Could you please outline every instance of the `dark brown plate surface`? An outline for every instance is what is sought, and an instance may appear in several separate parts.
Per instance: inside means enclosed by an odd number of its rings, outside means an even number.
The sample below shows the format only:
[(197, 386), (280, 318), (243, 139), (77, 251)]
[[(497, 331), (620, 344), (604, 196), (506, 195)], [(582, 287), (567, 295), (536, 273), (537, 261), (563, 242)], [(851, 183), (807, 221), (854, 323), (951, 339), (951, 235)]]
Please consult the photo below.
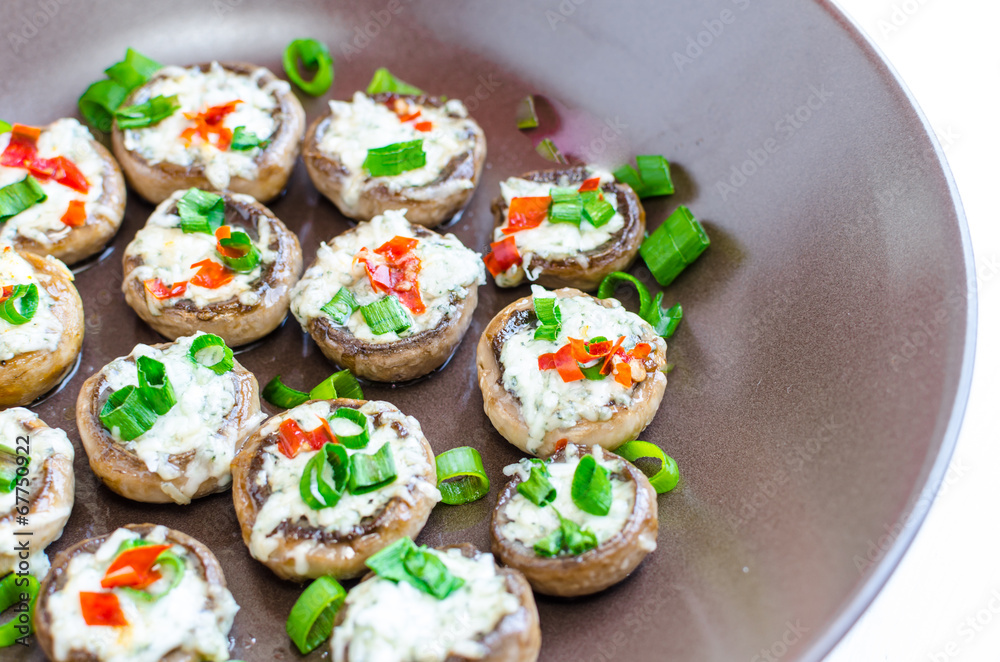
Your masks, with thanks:
[[(678, 194), (647, 201), (651, 230), (680, 202), (705, 221), (713, 247), (667, 291), (667, 301), (682, 301), (686, 316), (667, 353), (675, 368), (659, 415), (644, 435), (677, 459), (684, 477), (680, 488), (660, 498), (660, 547), (629, 580), (603, 594), (575, 602), (540, 598), (544, 660), (675, 660), (818, 659), (839, 638), (881, 586), (909, 543), (951, 451), (966, 400), (973, 351), (975, 300), (969, 298), (971, 254), (957, 194), (921, 117), (887, 66), (842, 15), (827, 3), (750, 0), (588, 2), (584, 0), (336, 3), (221, 0), (159, 3), (28, 0), (2, 3), (0, 118), (39, 125), (76, 112), (76, 97), (130, 46), (166, 64), (228, 59), (255, 61), (278, 72), (281, 52), (293, 37), (325, 39), (337, 60), (333, 98), (348, 98), (381, 65), (428, 91), (464, 99), (488, 135), (489, 153), (481, 189), (453, 230), (472, 248), (485, 248), (493, 225), (488, 206), (502, 178), (546, 165), (514, 122), (515, 105), (527, 93), (544, 93), (560, 113), (554, 140), (566, 152), (614, 165), (637, 153), (663, 153), (673, 162)], [(241, 609), (232, 633), (234, 657), (252, 661), (299, 659), (284, 632), (285, 618), (300, 589), (252, 561), (241, 541), (229, 494), (205, 498), (188, 507), (139, 505), (118, 498), (98, 483), (86, 464), (73, 419), (73, 404), (83, 379), (136, 344), (161, 340), (123, 303), (120, 254), (153, 208), (130, 194), (125, 223), (106, 259), (77, 275), (88, 325), (81, 366), (65, 388), (35, 408), (49, 424), (64, 427), (78, 446), (76, 508), (57, 550), (127, 522), (158, 522), (194, 535), (217, 553)], [(476, 338), (496, 311), (528, 290), (498, 290), (488, 284), (467, 337), (446, 369), (413, 386), (365, 388), (368, 397), (386, 399), (419, 418), (435, 452), (470, 443), (481, 450), (494, 486), (489, 497), (469, 506), (437, 508), (419, 541), (431, 545), (468, 541), (487, 549), (487, 523), (506, 465), (520, 456), (494, 432), (483, 412), (473, 364)], [(238, 357), (263, 383), (280, 371), (290, 385), (312, 386), (332, 369), (291, 318), (282, 328)], [(271, 208), (300, 237), (308, 264), (319, 242), (350, 226), (310, 183), (300, 162), (285, 194)], [(5, 649), (4, 660), (40, 660), (41, 652)], [(310, 119), (320, 114), (324, 99), (303, 99)]]

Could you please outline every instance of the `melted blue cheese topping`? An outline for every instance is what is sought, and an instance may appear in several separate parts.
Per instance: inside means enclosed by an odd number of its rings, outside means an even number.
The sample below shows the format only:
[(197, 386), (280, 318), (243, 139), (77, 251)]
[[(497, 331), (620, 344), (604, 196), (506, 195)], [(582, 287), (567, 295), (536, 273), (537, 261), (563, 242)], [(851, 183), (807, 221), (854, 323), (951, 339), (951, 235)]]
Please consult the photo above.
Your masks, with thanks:
[[(596, 249), (608, 242), (624, 227), (625, 220), (619, 211), (618, 194), (601, 191), (605, 200), (614, 206), (615, 214), (609, 221), (597, 228), (584, 219), (579, 226), (571, 223), (551, 223), (547, 217), (538, 227), (519, 231), (510, 235), (503, 234), (502, 226), (494, 228), (494, 241), (500, 241), (512, 235), (522, 259), (521, 264), (512, 266), (497, 277), (497, 283), (503, 286), (516, 286), (526, 277), (530, 280), (536, 280), (539, 274), (528, 267), (535, 256), (544, 259), (575, 259), (583, 269), (589, 267), (589, 260), (583, 253)], [(516, 177), (509, 178), (500, 184), (502, 196), (509, 212), (505, 224), (509, 221), (510, 202), (516, 197), (548, 197), (552, 188), (572, 186), (564, 175), (557, 184), (535, 182)], [(588, 177), (599, 177), (601, 185), (615, 182), (613, 175), (604, 170), (588, 170)]]
[[(595, 445), (592, 450), (595, 460), (609, 472), (612, 486), (612, 504), (609, 513), (603, 516), (592, 515), (577, 507), (571, 496), (573, 478), (581, 457), (577, 445), (567, 445), (564, 461), (547, 463), (550, 475), (549, 480), (557, 492), (556, 500), (544, 507), (539, 507), (516, 491), (506, 505), (506, 513), (510, 520), (501, 527), (501, 534), (505, 539), (517, 541), (530, 548), (536, 543), (558, 529), (560, 525), (556, 510), (565, 518), (594, 532), (599, 545), (618, 534), (624, 528), (634, 509), (636, 492), (634, 483), (629, 480), (622, 480), (619, 475), (624, 468), (624, 461), (616, 456), (605, 454), (600, 446)], [(527, 459), (504, 468), (505, 475), (512, 476), (516, 475), (525, 481), (529, 476), (532, 465)]]
[[(231, 483), (230, 466), (240, 434), (239, 426), (223, 424), (234, 408), (240, 406), (236, 381), (231, 371), (221, 375), (191, 360), (188, 355), (193, 340), (203, 333), (182, 337), (162, 350), (141, 344), (137, 345), (128, 357), (114, 360), (102, 370), (110, 392), (139, 383), (135, 360), (142, 356), (148, 356), (163, 363), (177, 401), (167, 413), (158, 417), (152, 428), (132, 441), (122, 442), (116, 428), (110, 431), (113, 438), (139, 457), (150, 471), (167, 482), (182, 477), (186, 478), (178, 489), (176, 484), (164, 482), (160, 488), (177, 503), (187, 503), (205, 480), (215, 477), (221, 486)], [(183, 470), (175, 463), (182, 454), (194, 453)], [(247, 421), (247, 427), (253, 427), (266, 416), (258, 412), (256, 420)]]
[[(40, 158), (65, 157), (74, 163), (87, 180), (90, 188), (85, 195), (52, 179), (47, 181), (37, 180), (48, 199), (34, 205), (0, 225), (0, 243), (12, 243), (19, 237), (47, 246), (66, 237), (73, 229), (61, 221), (71, 201), (82, 200), (88, 217), (98, 210), (111, 217), (112, 211), (97, 203), (103, 192), (105, 162), (93, 147), (93, 137), (88, 129), (72, 118), (64, 118), (56, 121), (43, 129), (36, 143)], [(0, 188), (23, 180), (30, 172), (24, 168), (0, 166)], [(0, 153), (8, 146), (12, 133), (0, 134)]]
[(441, 601), (404, 582), (397, 583), (377, 577), (362, 582), (349, 592), (344, 605), (345, 619), (335, 629), (331, 642), (334, 661), (363, 660), (374, 662), (439, 662), (452, 656), (481, 659), (490, 651), (480, 642), (483, 636), (493, 631), (504, 616), (516, 612), (521, 604), (507, 589), (504, 578), (497, 574), (492, 555), (483, 553), (476, 559), (465, 558), (457, 549), (430, 551), (440, 559), (451, 573), (465, 581), (464, 585)]
[[(555, 352), (567, 343), (570, 337), (587, 340), (597, 336), (603, 336), (613, 341), (624, 335), (623, 348), (627, 351), (647, 337), (655, 335), (648, 323), (613, 300), (613, 307), (606, 307), (591, 297), (585, 296), (558, 298), (562, 319), (560, 334), (554, 341), (534, 339), (535, 324), (524, 325), (508, 337), (501, 350), (500, 363), (503, 369), (503, 387), (521, 402), (521, 415), (529, 431), (527, 450), (532, 451), (540, 445), (546, 433), (551, 430), (573, 427), (579, 420), (608, 421), (619, 408), (632, 405), (635, 386), (626, 388), (610, 377), (600, 380), (563, 381), (556, 370), (538, 370), (538, 356)], [(552, 297), (556, 295), (538, 286), (532, 286), (533, 297)]]
[[(123, 627), (88, 626), (83, 618), (79, 594), (83, 592), (104, 592), (100, 582), (117, 553), (121, 543), (141, 537), (137, 533), (123, 528), (117, 530), (93, 553), (79, 553), (69, 563), (64, 587), (51, 595), (46, 606), (51, 622), (54, 659), (58, 662), (66, 661), (73, 651), (87, 652), (103, 662), (157, 662), (171, 651), (180, 650), (200, 660), (220, 661), (229, 660), (228, 634), (239, 607), (226, 588), (206, 582), (196, 569), (201, 563), (183, 546), (173, 545), (170, 550), (186, 561), (186, 571), (180, 584), (159, 600), (149, 601), (134, 598), (122, 589), (114, 590), (128, 625)], [(165, 543), (167, 531), (164, 527), (157, 527), (144, 538), (155, 545)], [(153, 592), (165, 590), (166, 577), (150, 587)]]
[[(397, 473), (395, 481), (373, 492), (355, 495), (345, 491), (335, 506), (314, 511), (302, 499), (299, 486), (306, 464), (318, 452), (304, 446), (294, 458), (287, 458), (274, 443), (264, 447), (262, 469), (252, 478), (258, 486), (269, 486), (271, 493), (259, 511), (251, 533), (249, 546), (252, 556), (265, 562), (279, 545), (282, 537), (276, 530), (282, 522), (287, 521), (304, 526), (317, 527), (334, 534), (347, 535), (366, 518), (379, 513), (390, 500), (398, 497), (412, 504), (411, 486), (416, 486), (419, 497), (437, 502), (442, 498), (435, 484), (422, 477), (435, 474), (434, 468), (428, 463), (422, 442), (423, 435), (419, 422), (386, 402), (369, 401), (359, 410), (368, 416), (369, 444), (364, 449), (345, 449), (349, 456), (359, 453), (374, 454), (386, 443), (390, 445)], [(321, 418), (327, 418), (334, 412), (327, 401), (317, 401), (294, 408), (272, 419), (259, 432), (264, 437), (276, 433), (284, 420), (292, 419), (307, 433), (319, 427)], [(307, 555), (323, 543), (310, 539), (297, 542), (294, 550), (297, 572), (304, 575), (308, 570)], [(371, 417), (381, 414), (380, 424), (376, 427)], [(394, 422), (406, 432), (402, 436), (393, 426)]]
[[(125, 257), (137, 256), (142, 258), (142, 265), (131, 272), (131, 277), (144, 281), (157, 277), (166, 285), (188, 281), (198, 273), (200, 267), (191, 266), (207, 258), (222, 264), (216, 249), (215, 235), (202, 232), (185, 233), (180, 227), (180, 216), (168, 212), (187, 191), (183, 190), (174, 193), (157, 207), (147, 222), (125, 249)], [(244, 306), (254, 306), (262, 301), (260, 278), (264, 270), (277, 259), (279, 253), (269, 248), (273, 236), (271, 220), (262, 214), (256, 218), (257, 237), (253, 242), (260, 254), (260, 261), (254, 269), (245, 273), (235, 273), (231, 281), (217, 288), (207, 288), (188, 283), (183, 296), (159, 300), (148, 291), (144, 290), (147, 305), (152, 315), (160, 315), (164, 307), (171, 307), (181, 300), (190, 300), (199, 308), (236, 298)], [(255, 202), (251, 196), (230, 193), (233, 199), (249, 203)], [(123, 289), (131, 287), (131, 278), (123, 282)]]
[[(49, 561), (43, 547), (61, 536), (63, 527), (71, 512), (74, 500), (71, 492), (64, 501), (51, 501), (31, 512), (29, 525), (15, 526), (14, 510), (18, 503), (18, 491), (0, 494), (0, 536), (0, 576), (13, 571), (18, 561), (15, 550), (23, 536), (18, 536), (17, 531), (28, 532), (32, 535), (31, 556), (28, 560), (31, 573), (37, 577), (44, 577), (49, 568)], [(34, 412), (18, 407), (0, 411), (0, 443), (14, 450), (19, 448), (27, 451), (31, 459), (25, 476), (30, 493), (35, 494), (40, 490), (45, 461), (60, 454), (72, 463), (75, 456), (74, 448), (63, 430), (45, 427), (29, 432), (26, 426), (38, 419)], [(22, 491), (21, 498), (26, 496)]]
[[(356, 204), (366, 184), (371, 180), (383, 184), (394, 194), (406, 189), (406, 196), (412, 199), (426, 199), (426, 195), (418, 189), (436, 180), (452, 158), (471, 149), (474, 143), (474, 122), (468, 118), (465, 106), (459, 100), (451, 99), (442, 107), (416, 106), (421, 112), (420, 117), (402, 123), (399, 116), (385, 105), (358, 91), (351, 101), (329, 101), (332, 117), (320, 127), (317, 138), (320, 151), (339, 160), (349, 173), (341, 191), (344, 202), (350, 208)], [(407, 141), (422, 140), (427, 162), (424, 166), (394, 176), (371, 178), (363, 165), (369, 150)], [(468, 178), (452, 178), (446, 185), (456, 190), (474, 188), (474, 182)], [(432, 122), (432, 130), (425, 132), (416, 130), (415, 123)], [(444, 196), (451, 192), (438, 189), (433, 195)]]
[(247, 75), (229, 71), (214, 61), (206, 73), (195, 67), (168, 66), (161, 69), (152, 80), (137, 93), (133, 103), (142, 103), (158, 95), (169, 96), (176, 95), (181, 106), (171, 115), (153, 126), (124, 130), (124, 147), (138, 154), (152, 165), (165, 162), (181, 166), (205, 166), (205, 175), (214, 188), (221, 190), (228, 188), (231, 178), (238, 176), (248, 180), (256, 178), (258, 171), (256, 159), (261, 153), (260, 147), (244, 151), (221, 150), (195, 136), (190, 142), (181, 138), (181, 134), (194, 123), (184, 115), (195, 115), (213, 107), (240, 100), (235, 110), (223, 119), (222, 126), (232, 131), (241, 126), (262, 140), (271, 138), (279, 124), (273, 115), (280, 105), (276, 95), (290, 90), (287, 81), (275, 80), (261, 87), (259, 83), (268, 72), (262, 67)]
[[(362, 248), (374, 250), (395, 236), (414, 237), (416, 228), (405, 219), (405, 210), (390, 210), (320, 246), (315, 263), (305, 273), (292, 292), (291, 310), (304, 328), (311, 320), (327, 315), (320, 309), (332, 299), (341, 288), (347, 288), (361, 306), (385, 297), (385, 293), (375, 291), (371, 286), (364, 264), (355, 261), (355, 257)], [(421, 237), (413, 251), (420, 260), (418, 285), (426, 310), (418, 315), (411, 315), (413, 323), (409, 328), (398, 333), (373, 334), (360, 309), (355, 311), (344, 325), (356, 338), (375, 343), (387, 343), (433, 328), (458, 314), (457, 303), (466, 298), (468, 286), (485, 284), (485, 269), (479, 254), (465, 247), (456, 236), (450, 234)]]
[[(0, 253), (0, 287), (35, 283), (38, 289), (39, 301), (33, 318), (25, 324), (14, 325), (0, 318), (0, 360), (5, 361), (25, 353), (36, 351), (52, 352), (58, 348), (65, 328), (54, 312), (55, 301), (46, 288), (50, 281), (50, 276), (38, 272), (10, 246), (5, 246)], [(67, 268), (53, 257), (45, 258), (60, 266), (71, 281), (72, 275)]]

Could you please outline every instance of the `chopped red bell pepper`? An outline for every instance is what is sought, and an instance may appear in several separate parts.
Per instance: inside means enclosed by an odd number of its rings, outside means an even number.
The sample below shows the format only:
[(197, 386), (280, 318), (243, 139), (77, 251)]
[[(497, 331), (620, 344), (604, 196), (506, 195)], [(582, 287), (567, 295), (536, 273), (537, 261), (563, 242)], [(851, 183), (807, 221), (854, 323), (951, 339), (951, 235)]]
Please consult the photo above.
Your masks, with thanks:
[(555, 353), (547, 353), (539, 356), (538, 359), (538, 369), (541, 371), (555, 369), (556, 367)]
[(502, 228), (502, 232), (509, 235), (519, 231), (530, 229), (537, 227), (544, 221), (547, 216), (551, 200), (551, 196), (538, 196), (536, 197), (516, 197), (512, 199), (509, 208), (507, 224)]
[(498, 242), (494, 242), (490, 244), (491, 252), (482, 256), (487, 268), (494, 277), (506, 271), (512, 266), (521, 262), (521, 257), (517, 249), (516, 242), (514, 237), (508, 237), (503, 240)]
[(80, 592), (80, 602), (82, 614), (87, 625), (92, 626), (125, 627), (128, 623), (121, 609), (118, 597), (114, 593), (92, 592)]
[(313, 450), (318, 450), (323, 447), (326, 443), (337, 443), (337, 439), (329, 425), (327, 419), (320, 417), (320, 424), (317, 428), (305, 433), (309, 440), (310, 445)]
[(594, 191), (599, 189), (600, 181), (600, 177), (593, 177), (595, 178), (590, 178), (584, 181), (580, 187), (578, 188), (578, 192)]
[(303, 444), (311, 444), (309, 439), (305, 433), (294, 419), (290, 418), (282, 422), (279, 426), (279, 440), (278, 445), (280, 452), (290, 459), (295, 457)]
[(578, 363), (573, 356), (572, 346), (568, 344), (558, 350), (555, 354), (555, 368), (564, 382), (570, 382), (584, 379), (584, 375), (580, 368)]
[(601, 341), (594, 343), (590, 343), (587, 345), (588, 353), (593, 356), (598, 357), (605, 357), (611, 350), (613, 343), (610, 341)]
[(78, 227), (82, 226), (86, 223), (87, 215), (84, 200), (72, 200), (69, 204), (67, 210), (61, 218), (61, 222), (70, 227)]
[(183, 281), (168, 286), (162, 282), (158, 277), (144, 281), (144, 285), (147, 291), (157, 299), (162, 300), (181, 296), (186, 292), (187, 282)]
[(16, 124), (12, 127), (9, 143), (0, 157), (0, 165), (7, 167), (16, 167), (27, 168), (37, 156), (36, 142), (41, 133), (39, 128)]
[(386, 242), (378, 248), (373, 251), (377, 254), (382, 255), (388, 260), (393, 261), (397, 261), (415, 248), (419, 242), (418, 239), (400, 236), (396, 236)]
[(190, 280), (190, 284), (210, 289), (216, 289), (225, 285), (233, 280), (234, 273), (225, 266), (207, 258), (191, 265), (191, 268), (199, 267), (199, 271)]
[(554, 446), (554, 451), (557, 452), (564, 449), (568, 444), (568, 438), (562, 438), (557, 441)]
[(365, 266), (372, 288), (377, 292), (392, 292), (413, 314), (422, 314), (426, 309), (420, 294), (418, 279), (421, 264), (420, 259), (412, 252), (420, 240), (400, 236), (396, 236), (373, 251), (366, 248), (361, 249), (355, 259)]
[(430, 132), (433, 128), (433, 123), (429, 121), (423, 121), (414, 124), (414, 128), (418, 131), (423, 132)]
[(43, 158), (38, 157), (36, 142), (40, 134), (39, 128), (16, 125), (12, 128), (10, 141), (0, 157), (0, 166), (24, 168), (41, 181), (55, 180), (59, 183), (81, 193), (88, 193), (89, 184), (86, 178), (73, 162), (62, 156)]
[(157, 559), (162, 552), (170, 548), (171, 544), (147, 545), (130, 548), (120, 553), (108, 568), (101, 582), (102, 588), (110, 588), (125, 586), (142, 590), (161, 578), (161, 574), (152, 569)]
[[(240, 99), (216, 106), (210, 107), (200, 113), (193, 114), (185, 113), (186, 118), (193, 121), (195, 125), (185, 129), (181, 134), (181, 138), (185, 139), (189, 144), (196, 134), (205, 142), (213, 145), (222, 151), (228, 150), (232, 137), (232, 131), (222, 125), (223, 120), (235, 110), (237, 104), (241, 103)], [(213, 135), (217, 138), (214, 142), (210, 139)]]
[(612, 365), (612, 359), (621, 347), (625, 339), (625, 336), (620, 336), (606, 357), (607, 356), (600, 372), (601, 374), (605, 375), (610, 374), (610, 370)]

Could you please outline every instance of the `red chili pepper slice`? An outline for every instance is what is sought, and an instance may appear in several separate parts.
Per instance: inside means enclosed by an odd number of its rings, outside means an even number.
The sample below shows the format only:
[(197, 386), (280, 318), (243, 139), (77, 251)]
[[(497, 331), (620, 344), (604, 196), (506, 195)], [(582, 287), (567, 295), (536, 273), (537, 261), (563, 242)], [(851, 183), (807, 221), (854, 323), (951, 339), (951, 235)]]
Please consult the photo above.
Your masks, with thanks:
[(86, 178), (73, 162), (62, 156), (44, 159), (38, 156), (36, 143), (41, 129), (22, 125), (16, 125), (12, 128), (10, 141), (0, 157), (0, 165), (8, 167), (18, 167), (27, 169), (38, 179), (45, 182), (53, 178), (59, 183), (81, 193), (88, 193), (89, 184)]
[(7, 167), (18, 167), (27, 168), (37, 155), (36, 142), (41, 133), (39, 128), (16, 124), (12, 128), (9, 143), (0, 157), (0, 165)]
[(423, 121), (414, 124), (414, 128), (418, 131), (423, 132), (430, 132), (433, 128), (432, 122), (428, 121)]
[(555, 354), (556, 369), (560, 376), (564, 382), (570, 382), (584, 379), (584, 375), (580, 368), (578, 363), (573, 356), (572, 346), (568, 344), (558, 350)]
[(282, 422), (279, 427), (279, 441), (278, 445), (280, 452), (290, 459), (295, 457), (303, 444), (310, 444), (309, 439), (294, 419), (289, 418)]
[(600, 177), (593, 177), (595, 178), (590, 178), (584, 181), (580, 187), (578, 188), (578, 192), (584, 192), (598, 190), (600, 182)]
[(319, 450), (327, 443), (337, 443), (337, 439), (329, 425), (327, 419), (320, 417), (320, 426), (310, 431), (305, 433), (309, 441), (310, 447), (314, 450)]
[(129, 625), (121, 609), (118, 597), (113, 593), (81, 592), (79, 595), (82, 614), (87, 625), (92, 626), (124, 627)]
[(385, 256), (388, 260), (397, 261), (415, 248), (419, 242), (418, 239), (400, 236), (396, 236), (386, 242), (378, 248), (374, 250), (375, 253)]
[(551, 200), (551, 196), (539, 196), (535, 197), (516, 197), (512, 199), (509, 207), (508, 222), (502, 229), (503, 233), (508, 235), (520, 231), (537, 227), (544, 221), (547, 216)]
[(182, 296), (186, 291), (187, 283), (185, 280), (167, 287), (159, 278), (144, 280), (144, 287), (156, 298), (160, 300)]
[(78, 227), (82, 226), (86, 223), (87, 215), (85, 207), (85, 201), (81, 200), (72, 200), (69, 204), (67, 210), (61, 218), (61, 222), (70, 227)]
[[(372, 289), (381, 292), (393, 292), (404, 306), (415, 314), (422, 314), (426, 309), (420, 294), (418, 279), (421, 264), (419, 258), (412, 252), (419, 242), (418, 239), (396, 236), (372, 252), (365, 248), (361, 249), (355, 259), (365, 265)], [(380, 257), (374, 257), (371, 252)]]
[[(590, 347), (588, 352), (587, 344), (584, 340), (572, 338), (568, 338), (569, 342), (574, 359), (581, 363), (587, 363), (596, 359), (606, 356), (607, 350), (603, 353), (596, 352), (594, 348), (605, 343), (596, 343)], [(609, 349), (611, 343), (607, 343)]]
[[(228, 150), (232, 137), (232, 131), (221, 125), (222, 121), (235, 110), (237, 104), (241, 103), (241, 100), (235, 100), (216, 106), (210, 107), (203, 111), (195, 114), (185, 113), (186, 118), (193, 121), (195, 125), (185, 129), (181, 134), (181, 138), (185, 139), (189, 144), (196, 134), (205, 142), (213, 145), (222, 151)], [(213, 135), (217, 137), (214, 142), (210, 139)]]
[(148, 545), (131, 548), (120, 553), (108, 568), (101, 582), (102, 588), (112, 588), (122, 586), (126, 586), (138, 589), (144, 589), (161, 578), (160, 574), (152, 569), (159, 555), (173, 545), (167, 544), (160, 545)]
[(564, 449), (568, 444), (568, 438), (562, 438), (557, 441), (554, 446), (554, 450), (557, 452)]
[(538, 359), (538, 369), (541, 371), (555, 369), (556, 367), (555, 353), (547, 353), (539, 356)]
[(518, 251), (514, 237), (508, 237), (503, 240), (498, 242), (494, 242), (490, 244), (491, 252), (486, 254), (483, 258), (487, 268), (494, 277), (506, 271), (512, 266), (520, 262), (521, 257)]
[(627, 388), (631, 387), (632, 383), (631, 370), (631, 365), (627, 362), (624, 361), (619, 363), (615, 367), (615, 381)]
[(14, 286), (4, 286), (0, 292), (0, 304), (12, 295), (14, 289)]
[(610, 369), (612, 365), (612, 359), (620, 348), (625, 340), (625, 336), (621, 336), (615, 343), (611, 350), (606, 356), (607, 356), (600, 372), (601, 374), (605, 375), (610, 374)]
[(191, 284), (209, 289), (216, 289), (225, 285), (233, 279), (234, 273), (225, 266), (207, 258), (191, 265), (191, 268), (199, 267), (199, 271), (189, 281)]
[(652, 350), (652, 346), (648, 343), (640, 342), (628, 353), (628, 356), (638, 358), (636, 359), (642, 360), (649, 356)]

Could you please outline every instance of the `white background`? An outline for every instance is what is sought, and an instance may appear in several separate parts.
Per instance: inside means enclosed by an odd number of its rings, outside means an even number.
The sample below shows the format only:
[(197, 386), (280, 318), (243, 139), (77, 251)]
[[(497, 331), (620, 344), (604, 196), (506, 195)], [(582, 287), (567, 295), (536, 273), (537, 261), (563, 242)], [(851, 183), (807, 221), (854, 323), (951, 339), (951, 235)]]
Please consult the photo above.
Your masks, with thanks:
[(1000, 661), (1000, 435), (1000, 374), (1000, 233), (996, 202), (1000, 187), (1000, 27), (1000, 3), (995, 0), (837, 0), (877, 45), (902, 77), (935, 130), (953, 171), (968, 217), (978, 276), (979, 326), (971, 397), (949, 475), (914, 543), (884, 589), (826, 662), (905, 662)]

